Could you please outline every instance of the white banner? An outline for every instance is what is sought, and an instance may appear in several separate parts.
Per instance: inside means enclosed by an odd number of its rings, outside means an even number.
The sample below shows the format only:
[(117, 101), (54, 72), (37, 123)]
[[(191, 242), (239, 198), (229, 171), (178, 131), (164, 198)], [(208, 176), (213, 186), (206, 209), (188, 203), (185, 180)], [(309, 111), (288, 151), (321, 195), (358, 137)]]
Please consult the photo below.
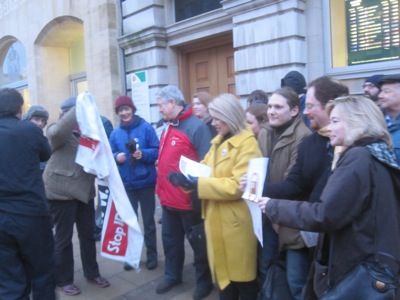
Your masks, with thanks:
[(140, 228), (137, 217), (130, 203), (117, 168), (97, 107), (91, 94), (86, 92), (79, 95), (77, 99), (76, 108), (76, 115), (81, 133), (80, 143), (75, 162), (83, 166), (86, 172), (93, 174), (104, 181), (104, 184), (108, 186), (110, 191), (110, 201), (108, 203), (103, 226), (101, 245), (101, 255), (115, 260), (127, 262), (137, 270), (139, 270), (140, 259), (143, 245), (143, 235)]

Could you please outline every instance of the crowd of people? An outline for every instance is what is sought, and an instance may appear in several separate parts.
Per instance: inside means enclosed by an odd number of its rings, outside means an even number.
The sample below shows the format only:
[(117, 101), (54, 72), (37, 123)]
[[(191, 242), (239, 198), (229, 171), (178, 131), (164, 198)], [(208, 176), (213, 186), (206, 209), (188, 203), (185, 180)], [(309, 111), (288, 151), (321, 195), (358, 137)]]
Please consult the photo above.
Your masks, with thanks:
[[(296, 71), (290, 71), (281, 81), (281, 86), (269, 94), (259, 89), (249, 95), (246, 109), (234, 94), (212, 95), (204, 91), (197, 92), (188, 104), (178, 86), (169, 85), (159, 90), (154, 99), (162, 116), (158, 130), (136, 113), (136, 106), (129, 96), (121, 95), (113, 102), (120, 123), (113, 129), (110, 120), (102, 119), (116, 164), (129, 200), (136, 215), (142, 217), (147, 270), (158, 268), (155, 216), (156, 195), (162, 208), (161, 233), (165, 262), (164, 277), (155, 289), (157, 295), (166, 293), (181, 283), (185, 256), (185, 237), (193, 250), (195, 279), (194, 300), (204, 299), (217, 287), (220, 300), (234, 300), (281, 299), (283, 294), (292, 299), (337, 299), (329, 297), (359, 263), (372, 256), (383, 253), (394, 260), (400, 259), (400, 74), (386, 75), (379, 74), (366, 78), (362, 96), (350, 96), (348, 87), (336, 79), (326, 76), (316, 78), (307, 85), (304, 76)], [(71, 297), (82, 292), (74, 280), (74, 259), (72, 241), (75, 223), (77, 230), (84, 278), (101, 289), (110, 286), (108, 280), (101, 276), (96, 257), (96, 239), (101, 232), (95, 229), (98, 221), (95, 215), (95, 176), (85, 172), (75, 160), (81, 134), (76, 117), (76, 97), (71, 97), (61, 102), (59, 119), (48, 127), (49, 112), (41, 105), (32, 105), (26, 113), (22, 113), (24, 100), (17, 90), (6, 88), (0, 90), (0, 140), (4, 146), (0, 148), (0, 168), (7, 171), (0, 174), (0, 299), (55, 299), (55, 289)], [(256, 240), (250, 208), (242, 196), (248, 180), (246, 175), (250, 159), (269, 157), (262, 197), (256, 198), (262, 215), (262, 245)], [(185, 176), (180, 170), (181, 155), (211, 168), (210, 176)], [(277, 280), (275, 264), (283, 265), (284, 283), (268, 281)], [(400, 289), (389, 291), (395, 300), (400, 297)], [(313, 233), (314, 243), (307, 241), (304, 233)], [(266, 295), (264, 285), (276, 287)], [(122, 268), (128, 271), (134, 268), (126, 262)]]

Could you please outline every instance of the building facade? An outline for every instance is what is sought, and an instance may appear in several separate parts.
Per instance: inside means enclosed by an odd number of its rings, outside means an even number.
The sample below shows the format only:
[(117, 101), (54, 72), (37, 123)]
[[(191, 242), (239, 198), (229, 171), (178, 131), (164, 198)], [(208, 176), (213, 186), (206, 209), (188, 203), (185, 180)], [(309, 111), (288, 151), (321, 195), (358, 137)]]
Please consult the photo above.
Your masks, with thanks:
[[(398, 8), (399, 0), (163, 0), (101, 0), (97, 1), (37, 0), (1, 0), (0, 5), (0, 61), (3, 65), (3, 76), (0, 86), (14, 86), (26, 91), (30, 104), (41, 104), (56, 112), (61, 99), (88, 89), (94, 96), (101, 112), (115, 121), (112, 108), (114, 99), (120, 94), (132, 95), (135, 102), (148, 109), (145, 115), (148, 121), (155, 123), (160, 117), (153, 96), (162, 87), (168, 84), (175, 84), (181, 87), (188, 101), (195, 92), (205, 90), (214, 95), (224, 92), (236, 93), (242, 100), (256, 88), (271, 92), (280, 86), (280, 79), (291, 70), (298, 70), (309, 81), (325, 74), (343, 80), (354, 94), (362, 93), (361, 83), (370, 75), (400, 73), (399, 18)], [(20, 68), (13, 68), (13, 52), (23, 47), (26, 58), (19, 58)], [(144, 74), (142, 78), (148, 93), (138, 90), (137, 79)], [(371, 41), (375, 43), (381, 37), (381, 44), (374, 46)], [(377, 15), (386, 16), (384, 20), (377, 19)], [(19, 77), (12, 74), (19, 72)]]
[(122, 89), (121, 78), (121, 70), (119, 62), (120, 49), (117, 41), (118, 33), (117, 5), (115, 1), (107, 0), (90, 1), (86, 0), (79, 1), (47, 0), (1, 0), (0, 5), (0, 61), (3, 71), (0, 76), (0, 86), (17, 88), (23, 93), (26, 104), (25, 111), (29, 105), (40, 104), (46, 107), (50, 112), (50, 122), (58, 119), (59, 105), (66, 98), (88, 90), (93, 94), (101, 111), (109, 117), (113, 117), (112, 101), (118, 96)]

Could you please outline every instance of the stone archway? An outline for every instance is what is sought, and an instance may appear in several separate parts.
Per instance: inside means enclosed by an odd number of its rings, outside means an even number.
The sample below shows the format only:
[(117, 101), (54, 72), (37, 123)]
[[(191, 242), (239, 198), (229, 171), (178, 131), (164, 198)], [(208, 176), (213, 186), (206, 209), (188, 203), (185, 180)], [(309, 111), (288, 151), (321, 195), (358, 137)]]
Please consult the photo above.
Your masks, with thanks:
[[(58, 111), (58, 105), (64, 99), (72, 95), (70, 78), (77, 69), (76, 64), (81, 64), (80, 72), (85, 74), (86, 70), (85, 54), (84, 43), (83, 44), (84, 36), (83, 23), (80, 19), (69, 16), (64, 16), (55, 19), (48, 23), (39, 34), (35, 41), (35, 47), (34, 51), (36, 70), (37, 93), (41, 103), (52, 111)], [(54, 114), (49, 118), (54, 120)]]

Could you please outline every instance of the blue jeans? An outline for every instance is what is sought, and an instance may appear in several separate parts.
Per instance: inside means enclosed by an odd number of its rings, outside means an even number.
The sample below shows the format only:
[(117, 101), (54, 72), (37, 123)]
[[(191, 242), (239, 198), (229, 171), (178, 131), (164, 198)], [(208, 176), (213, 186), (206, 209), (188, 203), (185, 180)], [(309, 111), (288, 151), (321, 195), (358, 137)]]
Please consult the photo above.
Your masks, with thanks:
[[(162, 222), (162, 236), (165, 258), (165, 280), (171, 282), (180, 282), (182, 279), (182, 273), (185, 255), (184, 246), (184, 239), (186, 234), (190, 236), (191, 228), (202, 223), (200, 215), (190, 211), (175, 210), (163, 207)], [(194, 265), (196, 273), (196, 286), (199, 288), (208, 289), (212, 284), (211, 274), (208, 263), (206, 244), (205, 238), (196, 241), (189, 239), (189, 242), (194, 252)]]
[(155, 210), (155, 189), (154, 187), (148, 188), (126, 191), (131, 204), (137, 216), (138, 216), (138, 208), (139, 202), (144, 228), (144, 241), (147, 251), (147, 261), (157, 261), (157, 255), (156, 232), (156, 227), (154, 218)]
[(55, 299), (55, 282), (53, 274), (53, 260), (54, 244), (52, 230), (52, 224), (50, 216), (33, 216), (17, 215), (0, 211), (0, 299), (29, 299), (30, 292), (34, 300), (38, 299), (47, 299), (51, 300)]
[(292, 249), (286, 250), (286, 267), (287, 279), (290, 290), (294, 299), (299, 300), (303, 300), (302, 290), (306, 283), (307, 278), (311, 265), (311, 261), (310, 253), (308, 248), (304, 248), (300, 249)]

